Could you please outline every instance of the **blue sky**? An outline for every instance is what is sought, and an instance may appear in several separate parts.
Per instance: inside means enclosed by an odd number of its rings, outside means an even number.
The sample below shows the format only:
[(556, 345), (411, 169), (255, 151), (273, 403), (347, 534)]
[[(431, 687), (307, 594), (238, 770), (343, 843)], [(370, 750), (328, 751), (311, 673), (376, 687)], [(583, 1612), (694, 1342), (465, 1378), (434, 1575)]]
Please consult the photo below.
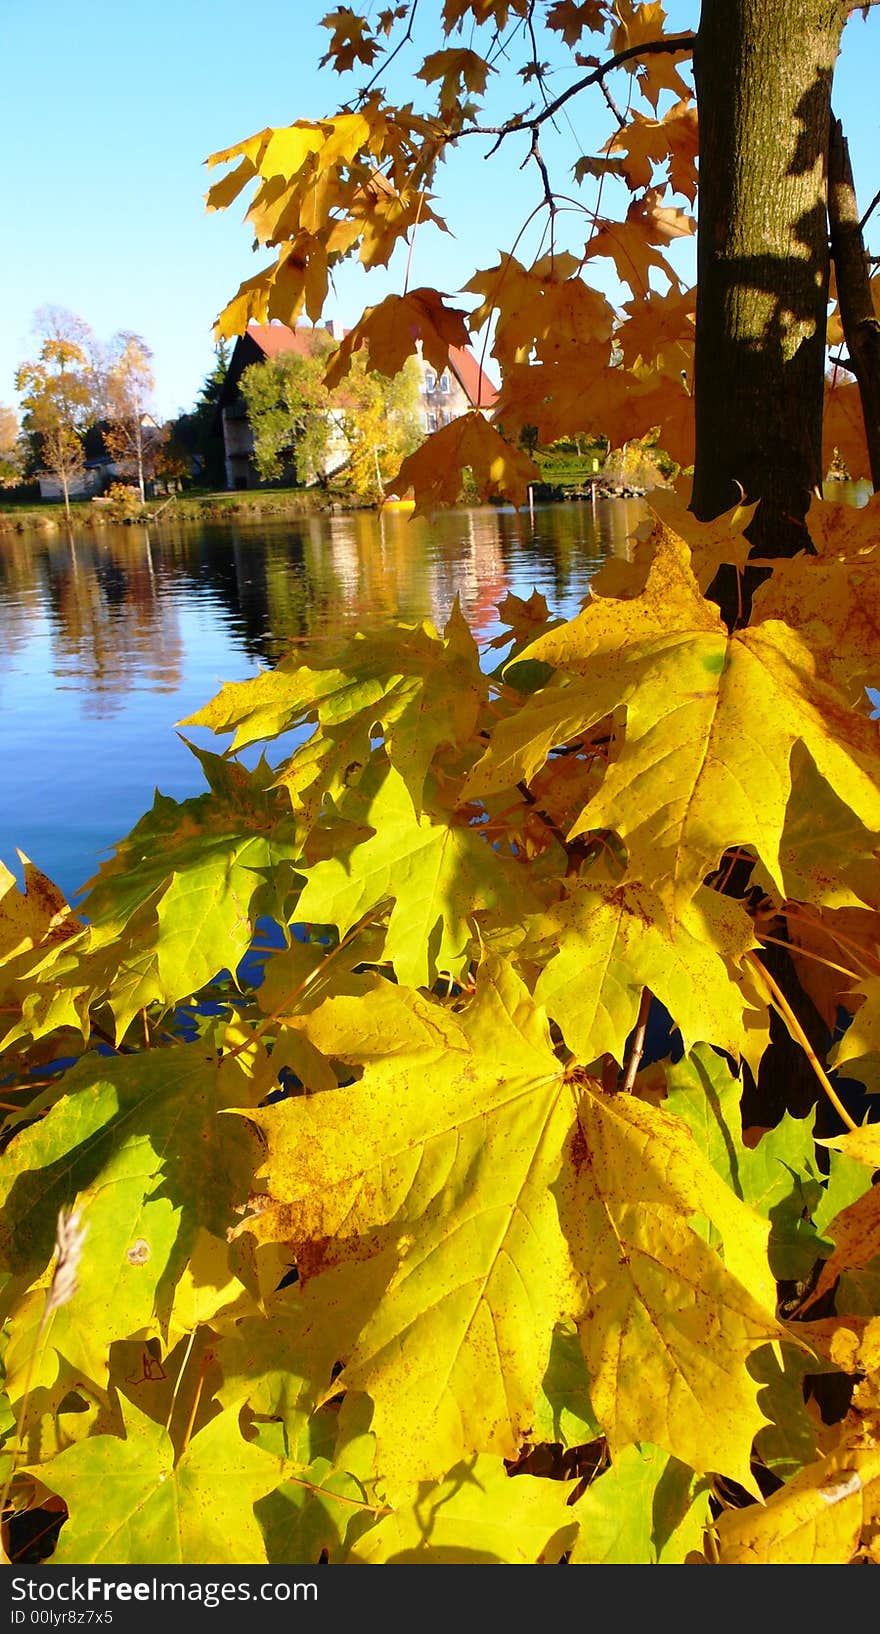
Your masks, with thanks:
[[(213, 360), (212, 324), (221, 306), (269, 255), (254, 256), (240, 203), (225, 213), (205, 213), (206, 156), (266, 126), (322, 116), (336, 108), (342, 84), (332, 70), (316, 68), (328, 37), (318, 24), (330, 0), (264, 0), (251, 14), (236, 0), (155, 0), (137, 7), (114, 0), (43, 0), (39, 6), (8, 8), (0, 33), (5, 69), (0, 125), (6, 161), (4, 168), (0, 402), (14, 402), (13, 374), (18, 363), (33, 353), (32, 314), (43, 304), (74, 310), (105, 340), (122, 328), (140, 333), (155, 352), (156, 408), (165, 416), (190, 407)], [(475, 142), (454, 157), (442, 187), (454, 240), (427, 230), (417, 236), (411, 284), (433, 284), (454, 294), (475, 267), (493, 264), (498, 250), (508, 248), (539, 195), (537, 173), (521, 175), (512, 142), (502, 160), (484, 164)], [(880, 120), (876, 84), (880, 53), (880, 19), (875, 12), (866, 23), (857, 15), (847, 26), (835, 100), (850, 138), (862, 207), (880, 186)], [(594, 152), (609, 130), (602, 97), (591, 92), (570, 110), (575, 131), (563, 124), (553, 157), (560, 186), (579, 148)], [(351, 324), (365, 304), (402, 285), (402, 260), (398, 256), (387, 273), (345, 269), (325, 313)], [(669, 23), (676, 28), (695, 26), (697, 0), (668, 0)], [(425, 0), (424, 13), (438, 13), (440, 0)], [(677, 250), (678, 263), (685, 272), (687, 250)]]

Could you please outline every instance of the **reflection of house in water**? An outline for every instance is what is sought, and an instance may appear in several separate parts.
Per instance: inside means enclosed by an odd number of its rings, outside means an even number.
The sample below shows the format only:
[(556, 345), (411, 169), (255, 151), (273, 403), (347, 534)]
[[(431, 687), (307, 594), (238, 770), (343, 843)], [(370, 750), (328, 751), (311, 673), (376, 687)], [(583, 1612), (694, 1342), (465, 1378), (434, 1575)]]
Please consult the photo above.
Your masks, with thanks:
[[(260, 479), (254, 461), (254, 441), (240, 384), (245, 368), (290, 353), (303, 357), (313, 357), (326, 343), (327, 334), (337, 342), (347, 332), (333, 319), (324, 327), (299, 324), (294, 330), (282, 323), (249, 324), (246, 334), (237, 339), (218, 400), (219, 428), (223, 435), (227, 489), (246, 489), (260, 486)], [(469, 348), (450, 347), (447, 367), (439, 372), (421, 356), (420, 342), (417, 357), (421, 378), (420, 419), (426, 434), (477, 408), (487, 416), (499, 396), (497, 390)], [(322, 477), (329, 476), (346, 466), (350, 450), (334, 411), (328, 410), (331, 433)]]

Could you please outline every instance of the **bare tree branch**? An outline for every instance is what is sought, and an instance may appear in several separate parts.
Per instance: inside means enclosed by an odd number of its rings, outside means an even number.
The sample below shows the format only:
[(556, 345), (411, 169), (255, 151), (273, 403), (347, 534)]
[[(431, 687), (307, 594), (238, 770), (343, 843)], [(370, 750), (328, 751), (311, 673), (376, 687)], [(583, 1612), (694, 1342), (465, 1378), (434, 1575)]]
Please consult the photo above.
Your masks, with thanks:
[(880, 204), (880, 191), (879, 189), (871, 201), (859, 222), (859, 229), (863, 230), (878, 204)]
[(832, 117), (830, 137), (828, 172), (828, 204), (831, 242), (842, 325), (851, 364), (859, 387), (873, 486), (880, 490), (880, 322), (875, 315), (848, 147), (840, 121)]
[(446, 139), (452, 141), (466, 135), (492, 135), (501, 140), (518, 131), (533, 131), (555, 115), (567, 102), (592, 85), (602, 83), (606, 75), (627, 62), (643, 56), (692, 51), (698, 37), (691, 31), (626, 48), (599, 65), (588, 74), (570, 86), (538, 113), (528, 117), (521, 115), (514, 116), (503, 125), (491, 126), (472, 125), (458, 131), (450, 132)]
[(647, 1027), (652, 995), (646, 986), (642, 991), (637, 1019), (632, 1038), (630, 1050), (622, 1082), (620, 1086), (620, 1093), (631, 1093), (634, 1087), (637, 1075), (644, 1051)]

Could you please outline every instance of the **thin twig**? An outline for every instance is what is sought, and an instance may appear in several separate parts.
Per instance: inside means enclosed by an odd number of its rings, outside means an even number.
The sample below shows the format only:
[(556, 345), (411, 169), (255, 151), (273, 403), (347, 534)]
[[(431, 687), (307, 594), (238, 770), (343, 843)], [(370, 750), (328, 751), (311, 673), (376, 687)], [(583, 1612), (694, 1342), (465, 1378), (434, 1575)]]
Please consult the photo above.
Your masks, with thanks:
[(674, 53), (684, 53), (692, 50), (697, 38), (696, 33), (689, 32), (623, 49), (569, 87), (538, 113), (530, 117), (516, 116), (502, 125), (496, 126), (473, 125), (444, 135), (443, 141), (456, 141), (462, 136), (489, 135), (499, 138), (496, 147), (509, 135), (519, 131), (530, 131), (551, 119), (567, 102), (592, 85), (602, 83), (605, 75), (629, 61), (643, 56)]
[(620, 1085), (620, 1093), (632, 1093), (644, 1051), (647, 1027), (652, 997), (648, 987), (643, 987), (636, 1022), (624, 1075)]
[(880, 190), (878, 190), (865, 211), (859, 222), (859, 229), (863, 230), (867, 222), (880, 202)]
[(364, 100), (381, 75), (387, 70), (391, 63), (412, 37), (413, 26), (418, 6), (420, 0), (412, 0), (412, 3), (405, 32), (394, 48), (387, 56), (383, 55), (382, 59), (374, 74), (360, 94), (360, 99)]

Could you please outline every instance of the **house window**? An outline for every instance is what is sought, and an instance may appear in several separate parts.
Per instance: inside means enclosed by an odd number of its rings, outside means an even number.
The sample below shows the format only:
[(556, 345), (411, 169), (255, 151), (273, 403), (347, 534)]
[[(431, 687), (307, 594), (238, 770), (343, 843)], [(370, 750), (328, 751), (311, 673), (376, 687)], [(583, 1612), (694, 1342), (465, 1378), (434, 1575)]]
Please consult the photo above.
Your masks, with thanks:
[(426, 393), (430, 394), (434, 392), (436, 388), (436, 375), (430, 371), (425, 374), (425, 389)]
[(424, 415), (426, 431), (431, 432), (437, 429), (438, 423), (438, 417), (436, 413), (428, 412)]
[(444, 373), (440, 376), (439, 388), (441, 393), (448, 394), (450, 390), (450, 379), (448, 373)]

